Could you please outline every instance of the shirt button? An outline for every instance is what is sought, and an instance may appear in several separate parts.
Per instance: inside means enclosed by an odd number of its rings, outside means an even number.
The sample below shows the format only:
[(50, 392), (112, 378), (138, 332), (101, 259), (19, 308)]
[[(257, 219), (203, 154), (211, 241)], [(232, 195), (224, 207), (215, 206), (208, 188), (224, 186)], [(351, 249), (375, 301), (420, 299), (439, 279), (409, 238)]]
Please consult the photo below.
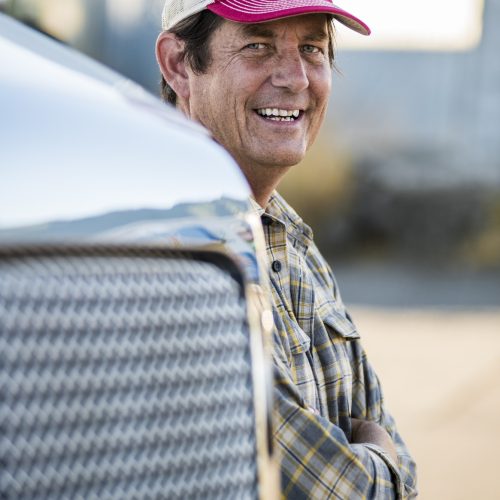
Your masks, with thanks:
[(282, 267), (282, 265), (280, 261), (278, 260), (274, 260), (272, 264), (272, 268), (274, 272), (278, 273), (281, 271)]

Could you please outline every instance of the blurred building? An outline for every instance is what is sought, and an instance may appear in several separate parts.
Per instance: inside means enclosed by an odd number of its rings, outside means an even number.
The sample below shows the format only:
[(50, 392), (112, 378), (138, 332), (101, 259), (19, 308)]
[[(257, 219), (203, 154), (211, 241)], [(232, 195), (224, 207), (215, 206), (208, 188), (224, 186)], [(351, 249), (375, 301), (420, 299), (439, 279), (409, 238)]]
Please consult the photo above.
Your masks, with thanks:
[(500, 262), (500, 59), (497, 53), (500, 46), (500, 0), (485, 0), (482, 37), (477, 47), (462, 52), (410, 51), (339, 51), (337, 63), (342, 73), (336, 76), (329, 116), (336, 145), (351, 156), (354, 182), (352, 195), (340, 218), (320, 230), (326, 235), (325, 246), (351, 252), (354, 247), (375, 246), (420, 259), (437, 258), (448, 263), (465, 258), (473, 265), (499, 266)]
[(337, 139), (348, 146), (356, 157), (379, 157), (384, 163), (394, 155), (406, 157), (407, 163), (414, 163), (417, 171), (413, 174), (393, 172), (395, 183), (412, 182), (417, 185), (475, 183), (500, 185), (500, 59), (497, 54), (500, 43), (500, 0), (486, 0), (484, 7), (483, 35), (478, 48), (464, 52), (447, 52), (383, 51), (377, 52), (345, 51), (339, 52), (338, 63), (344, 76), (336, 77), (330, 117), (335, 122)]
[(154, 93), (158, 93), (159, 79), (154, 50), (155, 39), (160, 31), (163, 0), (5, 0), (8, 12), (23, 21), (76, 48), (136, 81)]

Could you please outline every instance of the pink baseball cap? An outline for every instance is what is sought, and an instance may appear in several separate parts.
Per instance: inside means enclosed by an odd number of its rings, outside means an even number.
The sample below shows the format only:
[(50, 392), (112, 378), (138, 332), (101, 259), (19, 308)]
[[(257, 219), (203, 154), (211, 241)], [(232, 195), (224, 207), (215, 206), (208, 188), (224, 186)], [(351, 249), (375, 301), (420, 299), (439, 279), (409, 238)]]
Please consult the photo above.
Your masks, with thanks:
[(331, 0), (166, 0), (162, 17), (162, 26), (164, 30), (169, 30), (179, 22), (194, 14), (206, 9), (228, 20), (243, 23), (257, 23), (310, 13), (324, 13), (331, 14), (337, 20), (349, 28), (364, 35), (370, 35), (370, 28), (362, 21), (348, 12), (333, 4)]

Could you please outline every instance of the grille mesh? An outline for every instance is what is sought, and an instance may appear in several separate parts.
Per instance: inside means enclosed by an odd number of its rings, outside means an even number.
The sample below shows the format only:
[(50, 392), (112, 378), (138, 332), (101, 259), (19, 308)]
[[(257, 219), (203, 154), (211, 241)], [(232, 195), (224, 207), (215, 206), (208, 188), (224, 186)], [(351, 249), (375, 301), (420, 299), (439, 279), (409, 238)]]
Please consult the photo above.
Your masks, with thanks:
[(249, 344), (244, 300), (236, 283), (230, 276), (212, 264), (188, 259), (120, 256), (69, 256), (61, 257), (11, 258), (0, 261), (0, 461), (0, 498), (257, 498), (256, 452)]

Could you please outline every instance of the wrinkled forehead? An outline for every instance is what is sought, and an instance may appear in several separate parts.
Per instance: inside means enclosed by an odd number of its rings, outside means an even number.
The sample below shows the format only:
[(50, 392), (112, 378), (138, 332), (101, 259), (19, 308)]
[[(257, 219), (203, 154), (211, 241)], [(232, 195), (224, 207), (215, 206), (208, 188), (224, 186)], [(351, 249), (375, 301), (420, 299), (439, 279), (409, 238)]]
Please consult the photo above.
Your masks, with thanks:
[(252, 35), (268, 37), (276, 36), (277, 31), (285, 29), (293, 29), (300, 32), (308, 38), (320, 40), (328, 38), (328, 20), (325, 14), (309, 14), (309, 15), (298, 16), (278, 20), (259, 23), (245, 24), (240, 24), (240, 30), (246, 35)]
[(302, 40), (320, 42), (328, 41), (332, 42), (334, 26), (332, 16), (320, 13), (318, 14), (309, 14), (292, 16), (276, 20), (254, 23), (240, 23), (224, 19), (219, 27), (226, 26), (225, 32), (238, 35), (244, 38), (253, 38), (272, 39), (277, 37), (285, 31), (293, 30)]

